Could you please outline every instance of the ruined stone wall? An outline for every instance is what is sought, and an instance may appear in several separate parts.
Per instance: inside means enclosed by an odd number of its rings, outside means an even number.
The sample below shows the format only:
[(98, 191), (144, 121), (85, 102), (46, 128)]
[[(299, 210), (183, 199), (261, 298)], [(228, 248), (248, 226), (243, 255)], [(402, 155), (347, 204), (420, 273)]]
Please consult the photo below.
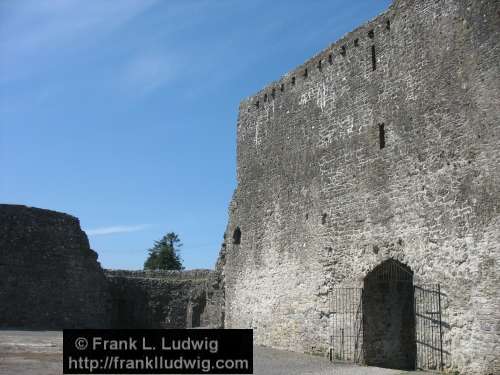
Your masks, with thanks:
[(45, 329), (84, 328), (105, 328), (108, 324), (109, 296), (105, 277), (97, 259), (97, 254), (91, 249), (86, 235), (81, 229), (77, 218), (63, 213), (18, 205), (0, 204), (0, 328)]
[(1, 204), (0, 209), (0, 328), (40, 329), (89, 328), (162, 328), (223, 327), (223, 287), (220, 270), (217, 274), (210, 270), (168, 271), (139, 271), (103, 270), (97, 261), (97, 253), (90, 249), (86, 234), (81, 230), (78, 219), (66, 214), (48, 210), (17, 205)]
[(217, 272), (209, 270), (170, 271), (139, 271), (103, 270), (97, 261), (97, 253), (90, 249), (86, 234), (81, 230), (78, 219), (66, 214), (48, 210), (17, 205), (1, 204), (0, 209), (0, 328), (40, 329), (89, 328), (175, 328), (208, 327), (219, 328), (223, 326), (223, 287), (220, 266)]
[(219, 254), (218, 260), (217, 260), (214, 271), (210, 273), (209, 277), (206, 284), (206, 303), (205, 308), (201, 316), (201, 325), (205, 327), (216, 328), (224, 328), (225, 312), (225, 295), (224, 272), (225, 258), (226, 246), (224, 243)]
[(106, 276), (109, 282), (112, 298), (111, 327), (116, 328), (190, 328), (208, 324), (201, 317), (206, 305), (206, 286), (212, 272), (208, 270), (173, 271), (140, 271), (106, 270)]
[[(254, 328), (256, 343), (292, 350), (323, 353), (327, 350), (329, 323), (328, 292), (334, 287), (350, 285), (361, 286), (367, 273), (386, 259), (394, 258), (410, 267), (417, 283), (440, 283), (443, 297), (444, 343), (446, 367), (470, 374), (499, 373), (500, 309), (499, 285), (500, 203), (500, 98), (500, 2), (493, 0), (397, 0), (385, 13), (350, 33), (293, 71), (241, 103), (238, 121), (238, 186), (230, 206), (230, 218), (226, 234), (224, 277), (226, 327)], [(238, 228), (242, 238), (232, 238)]]

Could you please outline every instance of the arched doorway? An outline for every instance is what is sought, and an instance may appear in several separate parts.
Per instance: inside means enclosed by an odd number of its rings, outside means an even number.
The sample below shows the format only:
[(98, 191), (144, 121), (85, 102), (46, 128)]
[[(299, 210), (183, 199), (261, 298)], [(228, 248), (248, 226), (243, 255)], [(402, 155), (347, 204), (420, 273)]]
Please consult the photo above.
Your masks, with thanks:
[(393, 259), (389, 259), (376, 267), (365, 277), (362, 296), (363, 316), (363, 344), (364, 360), (367, 365), (399, 369), (415, 369), (417, 347), (415, 340), (415, 324), (414, 301), (413, 273), (409, 267)]
[(443, 349), (443, 330), (446, 325), (442, 320), (441, 307), (441, 298), (445, 296), (442, 292), (439, 284), (414, 284), (414, 273), (409, 267), (394, 259), (388, 259), (369, 272), (364, 279), (363, 287), (343, 285), (332, 289), (329, 304), (329, 335), (330, 343), (329, 356), (332, 361), (345, 361), (388, 368), (405, 369), (428, 369), (435, 370), (444, 368), (444, 355), (449, 353)]

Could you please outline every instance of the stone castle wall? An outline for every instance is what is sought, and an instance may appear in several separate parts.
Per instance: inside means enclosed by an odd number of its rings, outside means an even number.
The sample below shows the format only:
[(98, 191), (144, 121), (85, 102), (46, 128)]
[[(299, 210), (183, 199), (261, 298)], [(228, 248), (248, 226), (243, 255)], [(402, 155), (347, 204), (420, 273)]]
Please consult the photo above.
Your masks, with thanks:
[(223, 244), (216, 263), (215, 268), (208, 278), (206, 286), (206, 306), (202, 316), (202, 326), (214, 328), (224, 328), (225, 324), (225, 296), (224, 271), (225, 259), (226, 245)]
[(173, 271), (140, 271), (106, 270), (106, 276), (109, 282), (112, 299), (111, 327), (116, 328), (187, 328), (198, 327), (206, 324), (202, 317), (206, 304), (206, 286), (212, 272), (208, 270)]
[(141, 271), (103, 270), (97, 261), (97, 253), (90, 249), (86, 234), (81, 229), (78, 219), (63, 213), (18, 205), (0, 204), (0, 329), (128, 328), (163, 328), (222, 327), (222, 293), (218, 281), (220, 277), (210, 270), (166, 271)]
[(109, 324), (110, 297), (107, 283), (94, 251), (90, 249), (87, 237), (80, 227), (78, 219), (72, 216), (58, 212), (25, 206), (0, 204), (0, 328), (45, 329), (80, 328), (106, 328)]
[(385, 260), (393, 258), (408, 266), (414, 273), (415, 283), (440, 283), (443, 297), (444, 345), (446, 367), (470, 374), (499, 373), (500, 297), (498, 293), (500, 260), (500, 193), (500, 99), (500, 5), (495, 0), (397, 0), (385, 13), (348, 34), (293, 71), (241, 103), (237, 126), (238, 185), (230, 206), (222, 273), (225, 287), (225, 323), (228, 328), (254, 328), (256, 343), (299, 351), (325, 353), (329, 344), (329, 292), (336, 286), (361, 286), (367, 273)]

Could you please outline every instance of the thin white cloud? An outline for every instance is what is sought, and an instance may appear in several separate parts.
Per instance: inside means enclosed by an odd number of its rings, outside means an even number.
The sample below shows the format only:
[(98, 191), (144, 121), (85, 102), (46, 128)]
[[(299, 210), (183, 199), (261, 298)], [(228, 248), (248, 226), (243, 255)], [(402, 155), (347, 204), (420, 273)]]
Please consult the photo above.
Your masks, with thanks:
[(108, 1), (64, 0), (26, 0), (0, 3), (0, 52), (5, 57), (3, 64), (3, 75), (8, 76), (19, 64), (28, 60), (27, 65), (36, 65), (29, 59), (36, 58), (39, 64), (40, 57), (53, 58), (61, 54), (63, 49), (72, 49), (92, 43), (117, 29), (153, 6), (159, 0), (130, 0)]
[(150, 225), (144, 224), (139, 225), (127, 226), (116, 226), (104, 227), (92, 229), (84, 229), (88, 236), (94, 236), (114, 234), (123, 233), (127, 233), (140, 231), (145, 229)]
[(146, 54), (139, 55), (128, 61), (122, 70), (120, 80), (127, 90), (137, 93), (145, 94), (155, 90), (163, 86), (173, 79), (174, 79), (177, 65), (176, 60), (161, 54)]

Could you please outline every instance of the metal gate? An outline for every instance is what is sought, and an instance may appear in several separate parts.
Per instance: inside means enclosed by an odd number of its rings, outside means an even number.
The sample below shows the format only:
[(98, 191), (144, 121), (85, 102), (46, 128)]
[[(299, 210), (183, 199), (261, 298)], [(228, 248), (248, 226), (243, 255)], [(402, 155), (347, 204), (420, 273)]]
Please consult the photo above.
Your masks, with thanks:
[[(330, 313), (330, 347), (329, 356), (331, 361), (344, 361), (362, 364), (364, 360), (363, 333), (363, 323), (365, 318), (363, 314), (363, 288), (347, 287), (343, 288), (335, 288), (331, 291), (329, 307)], [(443, 370), (444, 365), (443, 358), (443, 328), (441, 308), (441, 293), (439, 284), (432, 284), (423, 286), (413, 285), (414, 297), (415, 339), (416, 346), (415, 369)]]
[(358, 363), (363, 363), (363, 342), (362, 344), (363, 335), (362, 288), (334, 288), (330, 300), (330, 313), (331, 325), (330, 340), (330, 351), (329, 355), (331, 361), (336, 360)]
[(416, 359), (416, 368), (420, 369), (443, 370), (444, 365), (443, 358), (443, 328), (441, 308), (441, 292), (439, 283), (430, 285), (420, 286), (414, 285), (414, 295), (416, 350), (417, 348)]

